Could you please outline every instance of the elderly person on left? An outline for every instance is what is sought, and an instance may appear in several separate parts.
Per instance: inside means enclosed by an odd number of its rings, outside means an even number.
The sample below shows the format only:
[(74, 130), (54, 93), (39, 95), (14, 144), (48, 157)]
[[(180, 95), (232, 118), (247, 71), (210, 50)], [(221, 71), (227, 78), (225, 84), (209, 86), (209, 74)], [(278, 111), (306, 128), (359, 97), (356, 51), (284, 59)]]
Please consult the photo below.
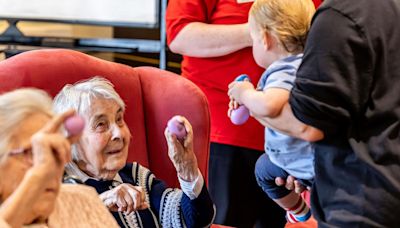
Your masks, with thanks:
[(60, 131), (65, 120), (75, 113), (70, 110), (58, 115), (53, 115), (52, 98), (43, 91), (36, 89), (18, 89), (0, 95), (0, 228), (11, 227), (15, 228), (24, 227), (117, 227), (117, 223), (99, 199), (95, 190), (87, 186), (67, 185), (61, 183), (65, 164), (71, 159), (70, 146), (79, 136), (67, 137)]
[(95, 187), (104, 203), (110, 210), (121, 227), (205, 227), (211, 225), (214, 217), (214, 207), (197, 164), (197, 160), (193, 150), (193, 133), (191, 125), (185, 118), (180, 116), (174, 117), (186, 127), (187, 135), (182, 143), (170, 132), (166, 129), (165, 134), (168, 146), (168, 154), (177, 171), (178, 177), (182, 190), (167, 188), (164, 182), (158, 179), (146, 168), (137, 163), (126, 163), (131, 134), (124, 120), (125, 104), (108, 80), (98, 77), (89, 80), (80, 82), (73, 85), (66, 85), (54, 99), (56, 112), (62, 112), (72, 108), (85, 119), (86, 123), (82, 136), (76, 145), (72, 147), (72, 162), (67, 165), (66, 170), (67, 175), (78, 177), (85, 184)]

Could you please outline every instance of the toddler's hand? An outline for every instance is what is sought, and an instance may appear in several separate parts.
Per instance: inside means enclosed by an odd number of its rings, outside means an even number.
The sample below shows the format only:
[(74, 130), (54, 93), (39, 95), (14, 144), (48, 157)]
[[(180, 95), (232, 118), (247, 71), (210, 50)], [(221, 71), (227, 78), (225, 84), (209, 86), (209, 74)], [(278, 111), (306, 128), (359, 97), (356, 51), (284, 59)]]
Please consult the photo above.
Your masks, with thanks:
[(228, 87), (228, 95), (232, 101), (232, 99), (234, 100), (240, 104), (242, 104), (241, 97), (242, 95), (245, 91), (250, 89), (253, 90), (255, 89), (253, 84), (251, 82), (247, 81), (235, 81), (231, 83), (230, 83)]
[(229, 103), (228, 114), (227, 112), (228, 117), (231, 117), (232, 113), (232, 111), (238, 108), (239, 106), (239, 104), (233, 99), (231, 99)]

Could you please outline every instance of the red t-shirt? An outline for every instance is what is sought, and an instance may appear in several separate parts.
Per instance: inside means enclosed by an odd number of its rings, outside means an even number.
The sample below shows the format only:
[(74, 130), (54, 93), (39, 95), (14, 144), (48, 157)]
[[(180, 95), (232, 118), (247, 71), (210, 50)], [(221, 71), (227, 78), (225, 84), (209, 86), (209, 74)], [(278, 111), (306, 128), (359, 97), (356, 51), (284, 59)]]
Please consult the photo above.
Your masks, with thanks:
[[(233, 125), (227, 115), (229, 99), (227, 95), (228, 84), (234, 80), (239, 74), (246, 74), (250, 76), (252, 82), (256, 85), (264, 69), (258, 67), (253, 58), (251, 48), (245, 48), (234, 53), (220, 57), (208, 58), (199, 58), (183, 56), (182, 69), (182, 75), (192, 81), (203, 90), (208, 99), (211, 115), (211, 141), (213, 142), (238, 146), (260, 150), (263, 150), (264, 138), (264, 127), (254, 119), (250, 118), (244, 125), (239, 126)], [(188, 24), (194, 22), (201, 22), (209, 24), (237, 24), (246, 23), (248, 19), (248, 12), (253, 2), (243, 3), (237, 3), (237, 0), (170, 0), (168, 5), (166, 17), (168, 45), (172, 41), (179, 32)]]
[(313, 0), (313, 2), (316, 8), (318, 8), (321, 3), (322, 3), (322, 0)]

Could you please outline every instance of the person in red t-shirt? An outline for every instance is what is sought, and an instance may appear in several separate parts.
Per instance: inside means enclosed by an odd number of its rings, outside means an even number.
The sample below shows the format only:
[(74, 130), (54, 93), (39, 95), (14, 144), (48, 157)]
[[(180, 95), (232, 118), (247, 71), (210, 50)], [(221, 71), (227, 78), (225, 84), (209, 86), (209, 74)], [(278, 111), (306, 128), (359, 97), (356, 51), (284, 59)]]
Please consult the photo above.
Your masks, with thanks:
[(263, 71), (253, 60), (251, 47), (252, 43), (247, 22), (248, 18), (248, 13), (253, 1), (247, 0), (170, 0), (167, 10), (167, 37), (170, 50), (183, 55), (182, 70), (182, 75), (192, 81), (203, 90), (208, 99), (211, 115), (211, 141), (209, 171), (209, 190), (217, 208), (215, 223), (239, 227), (253, 227), (256, 223), (263, 227), (283, 227), (285, 222), (284, 212), (265, 196), (257, 185), (254, 175), (254, 167), (259, 156), (263, 154), (264, 128), (252, 118), (243, 125), (239, 126), (233, 125), (227, 116), (229, 99), (227, 95), (227, 87), (239, 74), (248, 74), (252, 82), (257, 83)]

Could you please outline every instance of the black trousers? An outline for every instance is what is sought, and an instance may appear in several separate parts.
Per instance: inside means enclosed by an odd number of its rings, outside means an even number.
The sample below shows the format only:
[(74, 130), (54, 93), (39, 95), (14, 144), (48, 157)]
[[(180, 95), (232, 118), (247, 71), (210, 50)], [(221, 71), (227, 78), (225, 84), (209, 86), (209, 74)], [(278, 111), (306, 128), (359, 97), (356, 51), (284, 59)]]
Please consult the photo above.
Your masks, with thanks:
[(215, 143), (211, 143), (209, 169), (209, 191), (214, 202), (217, 208), (217, 214), (214, 223), (219, 224), (242, 228), (263, 227), (279, 228), (284, 226), (286, 222), (285, 215), (285, 211), (272, 201), (262, 190), (257, 184), (254, 172), (256, 161), (265, 152), (256, 150), (228, 145)]

